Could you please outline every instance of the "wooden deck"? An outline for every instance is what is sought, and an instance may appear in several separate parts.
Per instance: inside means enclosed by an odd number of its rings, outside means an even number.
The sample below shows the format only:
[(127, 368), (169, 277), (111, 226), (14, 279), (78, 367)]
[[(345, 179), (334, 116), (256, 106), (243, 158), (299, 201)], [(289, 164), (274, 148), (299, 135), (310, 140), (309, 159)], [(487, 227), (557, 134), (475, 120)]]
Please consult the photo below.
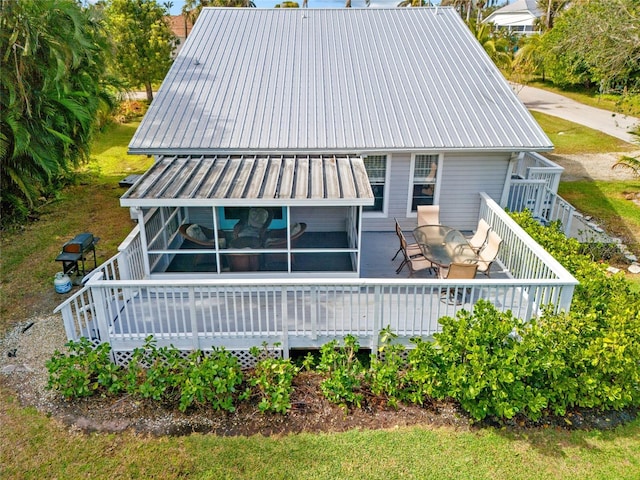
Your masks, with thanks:
[[(569, 309), (576, 280), (554, 259), (530, 238), (496, 203), (484, 195), (481, 215), (504, 241), (490, 278), (480, 274), (474, 280), (439, 280), (429, 271), (419, 272), (409, 279), (409, 269), (394, 273), (402, 259), (391, 261), (400, 243), (394, 233), (366, 232), (362, 234), (361, 272), (359, 276), (319, 275), (313, 272), (302, 272), (298, 275), (275, 275), (262, 271), (252, 275), (185, 275), (163, 278), (145, 278), (141, 234), (131, 233), (119, 254), (103, 264), (82, 289), (58, 307), (62, 313), (68, 338), (75, 340), (85, 335), (96, 342), (110, 342), (117, 361), (126, 362), (134, 349), (143, 345), (146, 337), (153, 334), (160, 345), (173, 345), (186, 352), (196, 348), (206, 350), (219, 345), (240, 354), (263, 342), (280, 343), (283, 355), (296, 348), (316, 348), (333, 339), (341, 339), (348, 334), (356, 335), (363, 347), (376, 348), (380, 330), (388, 326), (399, 335), (399, 341), (409, 345), (412, 337), (428, 338), (439, 329), (438, 318), (454, 315), (462, 309), (469, 310), (482, 297), (502, 311), (511, 310), (515, 316), (525, 321), (538, 314), (543, 307), (553, 305), (556, 311)], [(326, 236), (322, 241), (325, 247), (328, 240)]]

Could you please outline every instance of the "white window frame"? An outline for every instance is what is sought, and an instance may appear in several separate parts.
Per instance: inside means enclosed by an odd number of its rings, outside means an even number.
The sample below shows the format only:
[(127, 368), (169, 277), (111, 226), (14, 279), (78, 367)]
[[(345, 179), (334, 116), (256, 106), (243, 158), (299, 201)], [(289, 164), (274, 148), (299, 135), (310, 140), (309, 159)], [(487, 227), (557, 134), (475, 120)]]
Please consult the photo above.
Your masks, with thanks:
[(444, 155), (442, 153), (426, 152), (418, 152), (411, 155), (411, 159), (408, 190), (407, 193), (407, 199), (406, 214), (407, 218), (417, 217), (417, 211), (412, 211), (413, 196), (415, 181), (414, 177), (415, 173), (416, 158), (419, 156), (437, 156), (437, 167), (435, 179), (433, 198), (433, 205), (439, 205), (440, 190), (443, 166)]
[(392, 158), (391, 154), (385, 153), (378, 153), (380, 154), (365, 155), (361, 156), (364, 162), (368, 156), (376, 157), (374, 156), (382, 156), (386, 157), (383, 202), (382, 211), (362, 211), (363, 218), (386, 218), (388, 215), (388, 208), (390, 192), (390, 177)]

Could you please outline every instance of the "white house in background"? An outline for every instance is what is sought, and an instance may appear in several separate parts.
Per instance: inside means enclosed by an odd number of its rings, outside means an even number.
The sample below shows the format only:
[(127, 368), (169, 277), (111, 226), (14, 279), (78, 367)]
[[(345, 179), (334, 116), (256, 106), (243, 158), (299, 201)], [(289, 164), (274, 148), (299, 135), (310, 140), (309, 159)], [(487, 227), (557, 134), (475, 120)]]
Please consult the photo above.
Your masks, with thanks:
[[(575, 280), (507, 216), (500, 206), (532, 208), (541, 218), (555, 218), (562, 210), (556, 192), (561, 169), (534, 152), (553, 149), (550, 142), (453, 8), (371, 9), (264, 9), (204, 8), (129, 145), (129, 153), (155, 156), (155, 164), (121, 197), (121, 205), (133, 211), (138, 223), (116, 256), (103, 264), (80, 292), (60, 306), (70, 339), (89, 334), (96, 341), (108, 341), (122, 360), (151, 333), (161, 342), (185, 349), (218, 346), (241, 352), (264, 341), (280, 342), (284, 356), (290, 348), (317, 347), (327, 340), (354, 333), (364, 345), (375, 347), (379, 330), (388, 324), (403, 339), (430, 335), (438, 329), (437, 319), (466, 305), (441, 303), (441, 289), (469, 292), (467, 303), (484, 298), (527, 319), (549, 302), (559, 309), (569, 308)], [(495, 278), (460, 281), (396, 274), (392, 257), (398, 247), (394, 218), (408, 231), (416, 226), (416, 207), (426, 203), (440, 206), (440, 223), (469, 232), (484, 218), (503, 239)], [(238, 234), (238, 223), (248, 217), (254, 231), (270, 230), (268, 240), (249, 241)], [(186, 235), (195, 223), (200, 233)]]
[(483, 20), (483, 23), (492, 23), (497, 27), (502, 28), (514, 33), (530, 34), (536, 32), (536, 21), (541, 17), (543, 13), (537, 6), (537, 0), (516, 0), (515, 2), (508, 4), (501, 8), (491, 13), (488, 17)]

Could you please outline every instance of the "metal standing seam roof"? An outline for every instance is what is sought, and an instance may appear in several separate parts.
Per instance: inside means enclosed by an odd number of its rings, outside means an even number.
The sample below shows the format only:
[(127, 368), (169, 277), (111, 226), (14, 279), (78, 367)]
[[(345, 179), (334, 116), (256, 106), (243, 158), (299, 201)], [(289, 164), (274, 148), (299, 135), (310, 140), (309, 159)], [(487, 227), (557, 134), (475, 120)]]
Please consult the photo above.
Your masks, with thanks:
[(121, 198), (121, 205), (142, 207), (212, 205), (211, 199), (217, 206), (294, 205), (317, 205), (320, 199), (324, 205), (373, 205), (373, 195), (362, 158), (353, 156), (291, 155), (272, 156), (268, 155), (245, 156), (239, 155), (217, 156), (162, 156)]
[(360, 153), (406, 151), (523, 151), (552, 149), (552, 145), (453, 8), (331, 9), (262, 9), (204, 8), (130, 144), (129, 153), (159, 154), (336, 153)]

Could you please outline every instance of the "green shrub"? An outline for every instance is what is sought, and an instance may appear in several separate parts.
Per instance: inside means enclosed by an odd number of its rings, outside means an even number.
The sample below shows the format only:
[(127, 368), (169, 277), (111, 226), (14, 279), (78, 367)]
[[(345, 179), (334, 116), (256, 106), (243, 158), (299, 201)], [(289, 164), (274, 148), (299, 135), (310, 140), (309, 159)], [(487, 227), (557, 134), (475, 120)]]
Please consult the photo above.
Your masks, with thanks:
[(356, 355), (359, 349), (359, 343), (353, 335), (347, 335), (344, 340), (344, 345), (340, 347), (335, 339), (321, 347), (321, 357), (317, 370), (324, 373), (328, 376), (321, 383), (321, 389), (325, 397), (330, 401), (337, 404), (346, 409), (350, 404), (360, 408), (364, 396), (361, 391), (364, 372), (364, 368)]
[(474, 419), (481, 420), (487, 417), (510, 418), (520, 414), (533, 418), (540, 417), (548, 402), (530, 383), (529, 379), (539, 367), (539, 361), (526, 350), (528, 344), (521, 342), (522, 323), (509, 312), (500, 312), (489, 302), (480, 299), (476, 304), (472, 313), (461, 309), (456, 318), (446, 317), (441, 318), (442, 332), (435, 334), (435, 345), (430, 348), (422, 347), (419, 355), (427, 357), (426, 365), (419, 365), (412, 356), (412, 366), (414, 370), (410, 376), (414, 380), (422, 378), (424, 383), (412, 391), (426, 391), (438, 398), (454, 398)]
[(272, 412), (285, 414), (291, 409), (291, 403), (290, 399), (293, 388), (292, 383), (299, 370), (289, 359), (274, 358), (268, 354), (267, 344), (263, 344), (263, 349), (262, 351), (256, 347), (252, 348), (251, 352), (256, 358), (260, 358), (253, 371), (250, 380), (251, 387), (257, 387), (261, 399), (258, 406), (261, 412)]
[(393, 344), (393, 340), (397, 337), (388, 326), (380, 332), (380, 345), (377, 355), (372, 353), (370, 359), (370, 364), (369, 368), (366, 372), (365, 378), (373, 394), (385, 397), (388, 404), (397, 409), (398, 403), (404, 398), (404, 381), (403, 374), (406, 364), (404, 357), (405, 347), (400, 344)]
[(105, 343), (94, 348), (90, 341), (83, 337), (77, 342), (72, 340), (65, 344), (69, 351), (68, 355), (56, 350), (51, 359), (46, 362), (49, 375), (47, 388), (60, 391), (64, 397), (68, 399), (91, 396), (96, 393), (102, 393), (117, 394), (125, 389), (124, 376), (121, 368), (111, 362), (110, 353), (110, 345)]
[(182, 368), (178, 371), (180, 396), (179, 409), (185, 411), (192, 406), (209, 406), (216, 410), (222, 410), (231, 412), (235, 411), (235, 396), (238, 388), (243, 382), (243, 374), (238, 359), (223, 348), (215, 348), (207, 355), (200, 351), (193, 351), (183, 363)]

